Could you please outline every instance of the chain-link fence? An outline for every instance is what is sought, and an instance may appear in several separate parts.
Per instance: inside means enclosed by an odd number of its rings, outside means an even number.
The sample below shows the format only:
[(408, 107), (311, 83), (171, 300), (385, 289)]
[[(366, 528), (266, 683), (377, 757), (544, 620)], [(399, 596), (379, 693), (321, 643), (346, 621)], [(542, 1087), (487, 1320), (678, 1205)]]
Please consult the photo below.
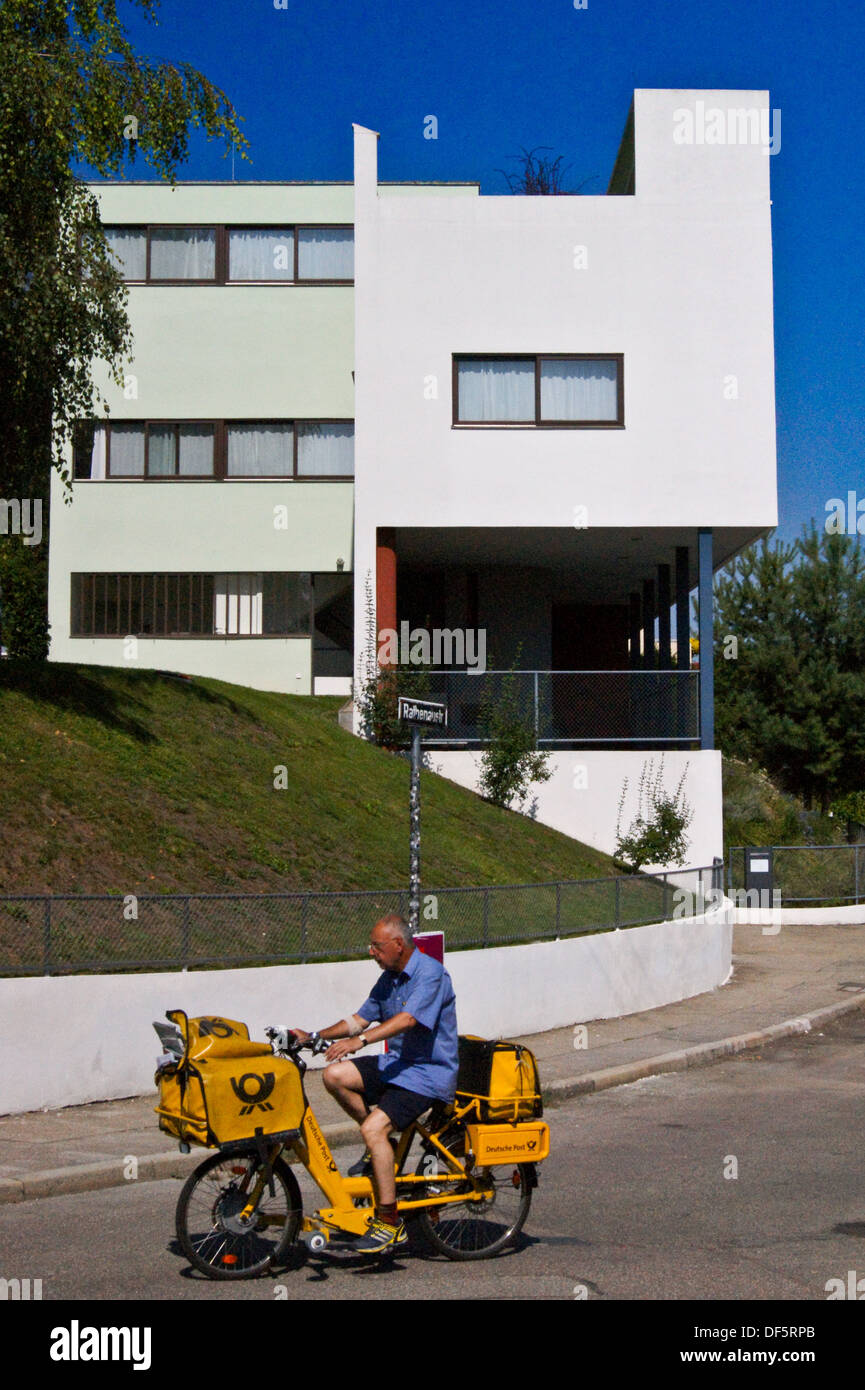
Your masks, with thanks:
[[(381, 892), (104, 896), (0, 897), (0, 975), (56, 974), (286, 964), (366, 957), (371, 926), (387, 912), (408, 913), (408, 891)], [(720, 865), (656, 875), (632, 875), (591, 880), (498, 887), (423, 890), (420, 929), (443, 929), (448, 950), (534, 942), (643, 924), (685, 914), (680, 888), (693, 897), (700, 888), (720, 887)]]
[(598, 745), (644, 743), (675, 746), (695, 742), (700, 738), (698, 672), (687, 670), (632, 670), (624, 671), (488, 671), (480, 673), (432, 671), (429, 675), (429, 698), (448, 703), (448, 727), (446, 736), (431, 735), (426, 741), (437, 744), (483, 742), (482, 709), (483, 701), (498, 702), (507, 694), (514, 708), (534, 729), (538, 745)]
[[(865, 901), (865, 843), (832, 845), (788, 845), (761, 847), (771, 854), (773, 891), (778, 893), (777, 905), (784, 907), (815, 905), (855, 905)], [(728, 850), (727, 881), (730, 891), (745, 891), (748, 886), (746, 872), (746, 847), (732, 846)]]

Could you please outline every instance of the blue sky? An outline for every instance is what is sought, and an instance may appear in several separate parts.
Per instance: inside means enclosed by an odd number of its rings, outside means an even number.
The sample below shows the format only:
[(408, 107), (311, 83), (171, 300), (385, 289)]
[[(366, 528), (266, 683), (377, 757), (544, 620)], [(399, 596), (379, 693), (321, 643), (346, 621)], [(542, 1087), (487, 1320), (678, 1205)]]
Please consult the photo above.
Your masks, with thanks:
[[(352, 121), (381, 131), (380, 178), (480, 180), (483, 193), (506, 192), (501, 171), (520, 148), (544, 145), (563, 155), (573, 181), (598, 194), (606, 187), (634, 87), (765, 88), (782, 114), (782, 148), (771, 160), (775, 286), (776, 384), (781, 535), (792, 538), (812, 515), (822, 522), (828, 497), (865, 492), (862, 463), (865, 290), (861, 248), (865, 209), (861, 145), (865, 119), (865, 83), (862, 73), (865, 10), (824, 0), (732, 0), (692, 6), (668, 0), (588, 0), (587, 9), (575, 10), (573, 0), (470, 0), (409, 4), (407, 0), (289, 0), (278, 10), (273, 0), (164, 0), (156, 28), (123, 0), (118, 6), (137, 49), (156, 57), (188, 60), (226, 91), (242, 118), (252, 163), (235, 162), (236, 177), (267, 179), (352, 179)], [(222, 150), (197, 140), (181, 178), (231, 178)], [(430, 113), (439, 118), (438, 140), (423, 139), (423, 119)], [(129, 174), (148, 176), (140, 161)]]

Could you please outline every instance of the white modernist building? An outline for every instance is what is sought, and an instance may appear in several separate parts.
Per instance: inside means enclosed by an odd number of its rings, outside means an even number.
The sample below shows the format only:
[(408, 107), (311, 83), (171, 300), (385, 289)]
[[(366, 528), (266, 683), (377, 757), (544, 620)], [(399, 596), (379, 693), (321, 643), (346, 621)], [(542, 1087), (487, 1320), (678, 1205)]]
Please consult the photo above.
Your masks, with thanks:
[[(721, 847), (720, 756), (713, 746), (711, 572), (777, 523), (767, 92), (637, 91), (606, 195), (545, 197), (481, 196), (476, 185), (380, 185), (376, 133), (356, 127), (354, 185), (98, 185), (104, 220), (126, 265), (136, 355), (123, 389), (109, 386), (110, 423), (80, 441), (71, 508), (54, 499), (51, 533), (52, 659), (174, 669), (289, 693), (345, 693), (369, 654), (370, 600), (376, 630), (483, 634), (487, 671), (467, 661), (458, 641), (429, 684), (449, 700), (450, 726), (432, 760), (448, 777), (475, 785), (482, 690), (515, 666), (515, 690), (553, 757), (554, 777), (538, 791), (538, 818), (609, 850), (625, 776), (633, 794), (646, 760), (663, 752), (668, 786), (687, 768), (692, 863), (708, 863)], [(701, 593), (701, 669), (689, 667), (689, 595)]]

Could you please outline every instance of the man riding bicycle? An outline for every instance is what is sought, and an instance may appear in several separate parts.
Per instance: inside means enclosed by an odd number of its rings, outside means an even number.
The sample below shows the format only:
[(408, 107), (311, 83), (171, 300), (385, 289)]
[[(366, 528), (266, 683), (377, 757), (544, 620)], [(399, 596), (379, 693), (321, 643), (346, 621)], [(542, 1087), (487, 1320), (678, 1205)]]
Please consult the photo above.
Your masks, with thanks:
[[(366, 1001), (353, 1016), (320, 1031), (320, 1038), (335, 1040), (325, 1056), (329, 1064), (323, 1072), (324, 1086), (359, 1126), (369, 1152), (377, 1201), (367, 1233), (351, 1242), (356, 1253), (373, 1254), (407, 1243), (405, 1225), (398, 1216), (391, 1131), (404, 1129), (437, 1100), (451, 1102), (454, 1098), (458, 1066), (458, 1041), (454, 989), (449, 975), (440, 963), (416, 950), (409, 925), (397, 914), (387, 914), (376, 923), (370, 938), (370, 953), (383, 971)], [(388, 1039), (388, 1054), (348, 1060), (368, 1045)], [(311, 1035), (301, 1029), (293, 1030), (303, 1042)]]

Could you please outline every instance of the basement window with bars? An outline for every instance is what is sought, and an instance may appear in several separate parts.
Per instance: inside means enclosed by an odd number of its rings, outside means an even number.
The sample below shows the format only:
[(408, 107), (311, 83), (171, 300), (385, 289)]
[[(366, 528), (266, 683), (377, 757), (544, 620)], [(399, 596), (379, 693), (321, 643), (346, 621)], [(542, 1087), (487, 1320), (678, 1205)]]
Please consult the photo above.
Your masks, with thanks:
[(135, 574), (78, 574), (72, 574), (71, 633), (72, 637), (203, 637), (310, 636), (312, 628), (312, 577), (309, 573)]

